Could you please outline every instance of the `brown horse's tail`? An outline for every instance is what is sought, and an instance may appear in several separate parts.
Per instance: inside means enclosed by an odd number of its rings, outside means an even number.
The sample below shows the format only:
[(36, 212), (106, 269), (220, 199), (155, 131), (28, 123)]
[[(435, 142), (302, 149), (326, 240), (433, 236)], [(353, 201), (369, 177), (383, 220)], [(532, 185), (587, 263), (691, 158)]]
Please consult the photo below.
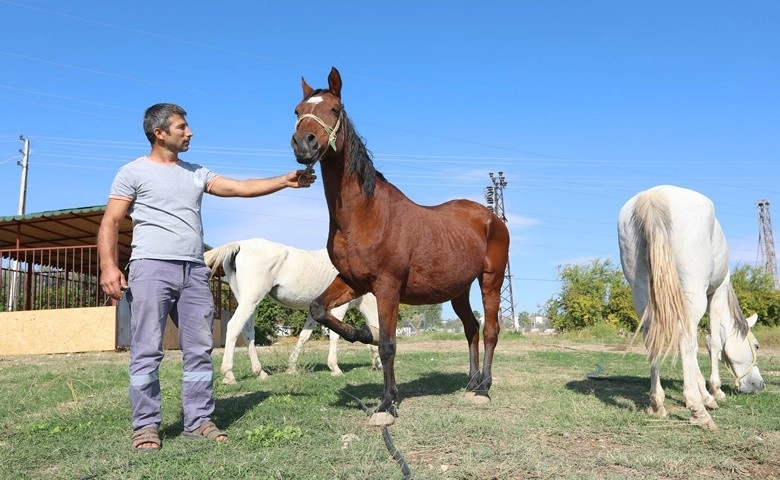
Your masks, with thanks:
[(647, 192), (639, 195), (634, 206), (633, 218), (646, 243), (648, 271), (648, 302), (638, 326), (644, 329), (644, 337), (649, 360), (653, 362), (673, 351), (677, 354), (680, 337), (691, 335), (688, 318), (688, 314), (670, 239), (671, 221), (669, 207), (665, 198), (656, 192)]

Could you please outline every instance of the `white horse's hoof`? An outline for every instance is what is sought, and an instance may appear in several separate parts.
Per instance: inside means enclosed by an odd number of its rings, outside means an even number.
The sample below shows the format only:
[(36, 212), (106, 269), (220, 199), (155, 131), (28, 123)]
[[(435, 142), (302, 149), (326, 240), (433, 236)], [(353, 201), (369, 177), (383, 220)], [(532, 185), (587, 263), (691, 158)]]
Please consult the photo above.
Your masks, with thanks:
[(718, 389), (713, 392), (711, 392), (716, 401), (723, 400), (726, 398), (726, 394), (720, 389)]
[(395, 418), (391, 413), (385, 412), (375, 412), (369, 419), (369, 425), (374, 426), (389, 426), (394, 424)]
[(700, 427), (706, 430), (711, 431), (717, 431), (717, 426), (712, 418), (707, 415), (707, 418), (699, 418), (691, 417), (690, 422), (692, 424)]
[(343, 372), (340, 369), (336, 370), (331, 371), (331, 376), (335, 377), (344, 375), (343, 374)]
[(666, 417), (667, 415), (667, 411), (666, 411), (664, 406), (657, 407), (649, 406), (645, 409), (647, 414), (659, 417)]
[(256, 377), (260, 380), (264, 380), (268, 378), (268, 374), (263, 370), (258, 371), (260, 372), (255, 372)]
[(491, 402), (491, 398), (487, 395), (479, 394), (470, 391), (465, 393), (465, 399), (475, 404), (487, 404)]
[(711, 410), (715, 410), (719, 408), (719, 406), (715, 400), (714, 398), (713, 398), (709, 400), (705, 402), (704, 401), (704, 406), (709, 409)]
[(236, 379), (235, 378), (232, 373), (226, 373), (224, 377), (222, 383), (226, 385), (236, 385), (237, 383)]

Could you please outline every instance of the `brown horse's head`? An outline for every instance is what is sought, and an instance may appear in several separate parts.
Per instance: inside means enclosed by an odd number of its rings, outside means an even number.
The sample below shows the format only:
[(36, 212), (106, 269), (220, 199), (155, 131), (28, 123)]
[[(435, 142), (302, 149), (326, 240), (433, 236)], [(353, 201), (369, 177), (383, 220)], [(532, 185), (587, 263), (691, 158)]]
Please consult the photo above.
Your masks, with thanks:
[(341, 97), (342, 80), (340, 74), (336, 68), (332, 67), (328, 79), (328, 89), (313, 89), (302, 77), (303, 100), (295, 107), (295, 113), (297, 117), (296, 128), (291, 140), (291, 146), (298, 162), (308, 166), (312, 165), (318, 160), (325, 158), (339, 150), (343, 141), (338, 138), (339, 130), (345, 122)]

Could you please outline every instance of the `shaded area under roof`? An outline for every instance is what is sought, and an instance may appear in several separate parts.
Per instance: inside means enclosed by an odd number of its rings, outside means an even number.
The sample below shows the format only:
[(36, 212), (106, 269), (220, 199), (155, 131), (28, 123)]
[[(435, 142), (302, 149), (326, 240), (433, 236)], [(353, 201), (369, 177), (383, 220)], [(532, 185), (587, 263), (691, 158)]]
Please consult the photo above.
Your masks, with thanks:
[[(96, 245), (98, 228), (106, 208), (105, 205), (40, 212), (21, 215), (0, 217), (0, 250), (16, 249), (18, 240), (18, 247), (23, 249), (34, 248), (41, 248), (87, 246)], [(117, 247), (120, 267), (125, 266), (129, 260), (131, 250), (132, 230), (132, 219), (127, 215), (120, 225)]]

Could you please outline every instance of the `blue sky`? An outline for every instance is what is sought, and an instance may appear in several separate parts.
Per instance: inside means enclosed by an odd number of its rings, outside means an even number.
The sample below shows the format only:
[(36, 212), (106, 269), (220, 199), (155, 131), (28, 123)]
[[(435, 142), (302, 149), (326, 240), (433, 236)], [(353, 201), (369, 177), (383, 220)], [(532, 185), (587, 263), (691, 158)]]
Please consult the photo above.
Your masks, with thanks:
[[(325, 87), (331, 65), (341, 70), (346, 111), (373, 153), (377, 168), (418, 204), (432, 205), (453, 198), (469, 198), (484, 203), (484, 188), (491, 184), (488, 173), (502, 171), (508, 183), (503, 195), (512, 239), (510, 262), (515, 310), (533, 312), (558, 292), (557, 267), (601, 257), (619, 265), (615, 223), (620, 206), (633, 194), (655, 185), (669, 183), (698, 190), (711, 198), (730, 244), (732, 264), (756, 264), (759, 259), (757, 201), (766, 198), (779, 213), (780, 101), (780, 3), (772, 1), (650, 2), (603, 1), (399, 2), (205, 2), (0, 0), (0, 216), (17, 214), (20, 194), (19, 134), (32, 141), (25, 213), (104, 204), (116, 169), (150, 150), (141, 128), (143, 109), (160, 101), (182, 104), (195, 135), (189, 152), (182, 157), (234, 178), (275, 176), (297, 167), (289, 145), (302, 76), (314, 87)], [(307, 190), (287, 190), (260, 199), (205, 198), (203, 212), (207, 243), (214, 245), (245, 238), (263, 237), (305, 249), (323, 248), (327, 233), (327, 213), (320, 183)], [(477, 294), (472, 307), (481, 310)]]

